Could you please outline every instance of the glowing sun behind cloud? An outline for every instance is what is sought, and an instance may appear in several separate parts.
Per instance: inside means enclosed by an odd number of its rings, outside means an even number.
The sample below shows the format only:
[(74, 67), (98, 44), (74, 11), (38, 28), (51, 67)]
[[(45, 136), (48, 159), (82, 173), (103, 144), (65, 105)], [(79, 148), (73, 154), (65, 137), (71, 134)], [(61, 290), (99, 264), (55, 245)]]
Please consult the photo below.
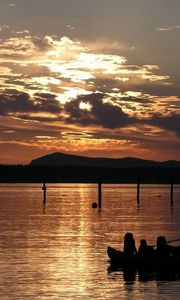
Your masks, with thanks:
[(90, 111), (92, 107), (92, 105), (88, 102), (84, 103), (86, 102), (80, 102), (79, 107), (79, 108), (83, 110), (86, 110)]

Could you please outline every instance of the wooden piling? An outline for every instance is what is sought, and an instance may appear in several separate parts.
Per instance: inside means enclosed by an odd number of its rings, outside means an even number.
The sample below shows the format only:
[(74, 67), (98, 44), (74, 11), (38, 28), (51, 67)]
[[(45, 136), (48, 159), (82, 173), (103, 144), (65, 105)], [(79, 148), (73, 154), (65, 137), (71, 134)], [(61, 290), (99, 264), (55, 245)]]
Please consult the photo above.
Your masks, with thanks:
[(174, 180), (172, 177), (171, 181), (170, 192), (170, 198), (171, 206), (173, 206), (173, 194), (174, 184)]
[(43, 205), (45, 208), (46, 202), (46, 183), (44, 178), (43, 180), (43, 184), (42, 188), (43, 194)]
[(140, 180), (138, 177), (137, 182), (137, 204), (139, 207), (140, 201)]
[(102, 183), (101, 178), (99, 178), (98, 183), (98, 208), (101, 209), (102, 203)]

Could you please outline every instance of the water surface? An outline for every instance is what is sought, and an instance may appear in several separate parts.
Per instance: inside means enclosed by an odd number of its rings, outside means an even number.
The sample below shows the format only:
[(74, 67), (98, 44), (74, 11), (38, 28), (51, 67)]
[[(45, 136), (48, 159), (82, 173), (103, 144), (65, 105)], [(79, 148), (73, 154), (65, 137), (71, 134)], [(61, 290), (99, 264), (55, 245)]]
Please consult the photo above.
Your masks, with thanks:
[(75, 299), (179, 299), (180, 287), (180, 280), (158, 280), (152, 278), (142, 282), (137, 273), (132, 280), (125, 280), (124, 276), (122, 271), (114, 272), (109, 272), (109, 264), (106, 252), (107, 244), (121, 249), (125, 232), (129, 231), (133, 232), (138, 246), (140, 239), (146, 238), (150, 244), (155, 244), (157, 235), (165, 235), (168, 240), (180, 238), (180, 186), (176, 185), (174, 191), (174, 206), (170, 206), (170, 187), (166, 185), (142, 185), (140, 196), (140, 207), (136, 206), (136, 185), (102, 185), (102, 210), (92, 209), (92, 202), (97, 201), (98, 193), (96, 184), (47, 184), (46, 208), (43, 208), (43, 196), (40, 184), (0, 184), (0, 191), (0, 299), (6, 300), (43, 299), (41, 300)]

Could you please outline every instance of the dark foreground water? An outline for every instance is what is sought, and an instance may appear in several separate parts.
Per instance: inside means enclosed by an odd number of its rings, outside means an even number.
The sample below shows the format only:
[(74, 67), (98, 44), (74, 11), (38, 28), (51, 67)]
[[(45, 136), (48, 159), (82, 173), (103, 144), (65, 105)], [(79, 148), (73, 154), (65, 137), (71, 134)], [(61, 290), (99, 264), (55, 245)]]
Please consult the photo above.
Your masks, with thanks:
[(143, 279), (137, 274), (132, 278), (125, 278), (122, 271), (110, 272), (106, 250), (108, 244), (121, 249), (125, 232), (129, 231), (133, 232), (138, 246), (140, 239), (147, 238), (149, 243), (154, 244), (157, 236), (164, 235), (169, 239), (180, 238), (180, 186), (175, 186), (174, 193), (174, 206), (170, 206), (170, 187), (165, 185), (144, 185), (141, 190), (140, 207), (136, 203), (136, 185), (103, 185), (102, 196), (102, 207), (101, 212), (91, 207), (92, 202), (97, 201), (97, 186), (93, 184), (47, 184), (47, 197), (46, 208), (43, 210), (41, 184), (0, 184), (0, 300), (27, 300), (88, 299), (141, 299), (145, 300), (174, 299), (180, 299), (180, 279), (172, 280), (152, 278)]

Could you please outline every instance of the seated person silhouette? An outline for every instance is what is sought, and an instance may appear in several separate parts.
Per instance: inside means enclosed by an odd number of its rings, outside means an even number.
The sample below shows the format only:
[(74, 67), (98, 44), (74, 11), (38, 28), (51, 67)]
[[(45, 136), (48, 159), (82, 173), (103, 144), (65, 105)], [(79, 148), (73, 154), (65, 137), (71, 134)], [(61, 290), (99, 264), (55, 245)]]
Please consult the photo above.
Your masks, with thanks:
[(133, 234), (129, 232), (127, 232), (124, 237), (124, 247), (123, 251), (125, 255), (132, 255), (137, 254), (137, 250), (135, 245), (135, 241), (133, 237)]
[(173, 252), (174, 247), (167, 244), (166, 239), (164, 236), (159, 236), (158, 235), (157, 240), (156, 242), (157, 246), (155, 250), (155, 254), (159, 256), (170, 256), (174, 253)]
[(138, 251), (138, 255), (146, 256), (150, 256), (154, 255), (154, 250), (153, 246), (147, 245), (147, 241), (144, 239), (143, 238), (140, 242), (140, 245)]

